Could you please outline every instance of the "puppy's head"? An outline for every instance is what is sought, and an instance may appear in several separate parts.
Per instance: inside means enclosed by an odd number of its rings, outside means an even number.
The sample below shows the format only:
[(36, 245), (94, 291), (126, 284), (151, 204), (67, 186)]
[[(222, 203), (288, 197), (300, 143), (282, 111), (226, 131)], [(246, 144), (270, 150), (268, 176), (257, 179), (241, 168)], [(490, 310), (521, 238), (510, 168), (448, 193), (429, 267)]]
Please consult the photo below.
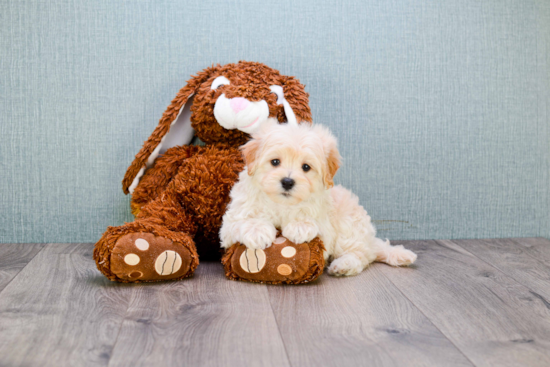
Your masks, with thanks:
[(275, 120), (271, 120), (252, 136), (251, 140), (241, 148), (243, 153), (248, 172), (252, 177), (253, 181), (275, 202), (284, 204), (293, 205), (308, 199), (312, 194), (319, 193), (333, 186), (333, 178), (340, 165), (340, 155), (338, 151), (336, 139), (326, 127), (304, 123), (299, 125), (279, 124)]

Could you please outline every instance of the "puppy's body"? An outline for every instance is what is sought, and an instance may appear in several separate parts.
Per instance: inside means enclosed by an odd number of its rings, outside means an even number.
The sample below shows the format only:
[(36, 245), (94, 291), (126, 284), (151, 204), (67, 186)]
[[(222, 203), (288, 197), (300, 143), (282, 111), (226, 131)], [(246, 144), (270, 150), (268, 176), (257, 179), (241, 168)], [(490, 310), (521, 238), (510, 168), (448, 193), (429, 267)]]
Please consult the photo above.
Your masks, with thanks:
[(272, 123), (257, 134), (243, 148), (247, 167), (240, 175), (230, 194), (232, 200), (224, 216), (220, 234), (223, 248), (228, 248), (238, 241), (250, 248), (264, 249), (276, 239), (276, 228), (281, 228), (283, 236), (295, 243), (307, 242), (319, 236), (326, 247), (325, 257), (327, 261), (333, 260), (328, 271), (335, 275), (356, 275), (373, 261), (381, 261), (393, 265), (408, 265), (415, 261), (417, 255), (401, 246), (390, 246), (389, 242), (376, 238), (376, 231), (366, 211), (359, 204), (357, 196), (341, 186), (332, 187), (332, 178), (339, 166), (339, 157), (334, 137), (325, 129), (319, 126), (302, 125), (298, 126)]

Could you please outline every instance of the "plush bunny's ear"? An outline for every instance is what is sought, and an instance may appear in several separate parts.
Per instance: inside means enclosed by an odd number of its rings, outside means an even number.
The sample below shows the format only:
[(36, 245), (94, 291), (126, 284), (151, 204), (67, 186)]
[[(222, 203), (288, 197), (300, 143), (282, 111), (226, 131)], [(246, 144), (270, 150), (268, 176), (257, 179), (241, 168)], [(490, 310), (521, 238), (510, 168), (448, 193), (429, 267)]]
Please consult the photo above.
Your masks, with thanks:
[(295, 125), (303, 121), (310, 122), (312, 121), (308, 98), (309, 94), (305, 92), (304, 86), (299, 81), (293, 77), (285, 77), (284, 86), (274, 85), (270, 86), (270, 90), (277, 95), (277, 104), (283, 106), (287, 121), (291, 125)]
[(189, 144), (193, 138), (194, 132), (190, 121), (191, 113), (190, 109), (194, 95), (201, 84), (208, 79), (214, 68), (208, 68), (191, 79), (186, 86), (182, 88), (164, 113), (153, 133), (144, 144), (127, 171), (122, 183), (124, 194), (132, 193), (137, 186), (141, 178), (147, 169), (153, 165), (156, 158), (170, 148), (176, 146)]
[[(298, 79), (291, 77), (285, 77), (283, 88), (283, 92), (284, 98), (289, 106), (298, 123), (304, 122), (312, 122), (311, 111), (309, 105), (309, 94), (305, 90), (304, 84), (303, 86)], [(286, 106), (284, 106), (288, 122), (290, 119)]]
[(283, 87), (282, 87), (278, 85), (272, 85), (270, 88), (271, 91), (277, 95), (277, 104), (280, 105), (282, 104), (287, 118), (287, 123), (291, 125), (298, 125), (296, 117), (292, 108), (284, 96)]

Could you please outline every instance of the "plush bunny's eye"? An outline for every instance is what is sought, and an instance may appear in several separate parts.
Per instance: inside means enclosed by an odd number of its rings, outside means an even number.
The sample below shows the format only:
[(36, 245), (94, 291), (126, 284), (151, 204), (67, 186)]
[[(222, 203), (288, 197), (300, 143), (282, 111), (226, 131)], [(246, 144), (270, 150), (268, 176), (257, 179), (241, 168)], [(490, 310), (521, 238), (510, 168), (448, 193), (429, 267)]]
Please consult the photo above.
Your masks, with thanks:
[(215, 78), (211, 86), (211, 89), (214, 90), (219, 88), (220, 86), (225, 85), (230, 85), (230, 81), (224, 76), (220, 76), (216, 78)]
[(278, 159), (273, 159), (272, 161), (271, 159), (271, 164), (274, 166), (278, 166), (280, 164), (280, 160)]
[(307, 164), (303, 164), (302, 166), (302, 170), (305, 172), (307, 172), (312, 168)]

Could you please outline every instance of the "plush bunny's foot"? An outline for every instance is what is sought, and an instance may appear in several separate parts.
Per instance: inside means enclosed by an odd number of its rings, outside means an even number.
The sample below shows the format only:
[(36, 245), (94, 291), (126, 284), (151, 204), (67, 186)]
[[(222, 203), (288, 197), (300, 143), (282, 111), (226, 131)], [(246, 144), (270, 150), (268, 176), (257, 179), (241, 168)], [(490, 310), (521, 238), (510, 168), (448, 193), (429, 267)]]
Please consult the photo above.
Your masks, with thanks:
[(121, 237), (117, 242), (111, 255), (111, 270), (118, 278), (129, 281), (155, 281), (175, 279), (185, 276), (190, 271), (191, 257), (190, 251), (180, 244), (176, 243), (169, 239), (155, 236), (149, 233), (131, 233)]
[(278, 236), (270, 247), (263, 249), (250, 249), (240, 244), (235, 244), (227, 250), (222, 259), (226, 275), (228, 279), (274, 284), (299, 284), (311, 282), (316, 279), (322, 274), (324, 266), (323, 247), (322, 243), (317, 237), (308, 243), (296, 245), (284, 237)]
[(161, 229), (155, 232), (165, 232), (163, 236), (157, 235), (143, 231), (135, 232), (125, 226), (133, 225), (130, 223), (120, 227), (110, 227), (95, 247), (94, 256), (99, 270), (111, 280), (123, 282), (147, 282), (180, 279), (191, 276), (198, 264), (198, 259), (193, 242), (187, 234), (171, 232)]

